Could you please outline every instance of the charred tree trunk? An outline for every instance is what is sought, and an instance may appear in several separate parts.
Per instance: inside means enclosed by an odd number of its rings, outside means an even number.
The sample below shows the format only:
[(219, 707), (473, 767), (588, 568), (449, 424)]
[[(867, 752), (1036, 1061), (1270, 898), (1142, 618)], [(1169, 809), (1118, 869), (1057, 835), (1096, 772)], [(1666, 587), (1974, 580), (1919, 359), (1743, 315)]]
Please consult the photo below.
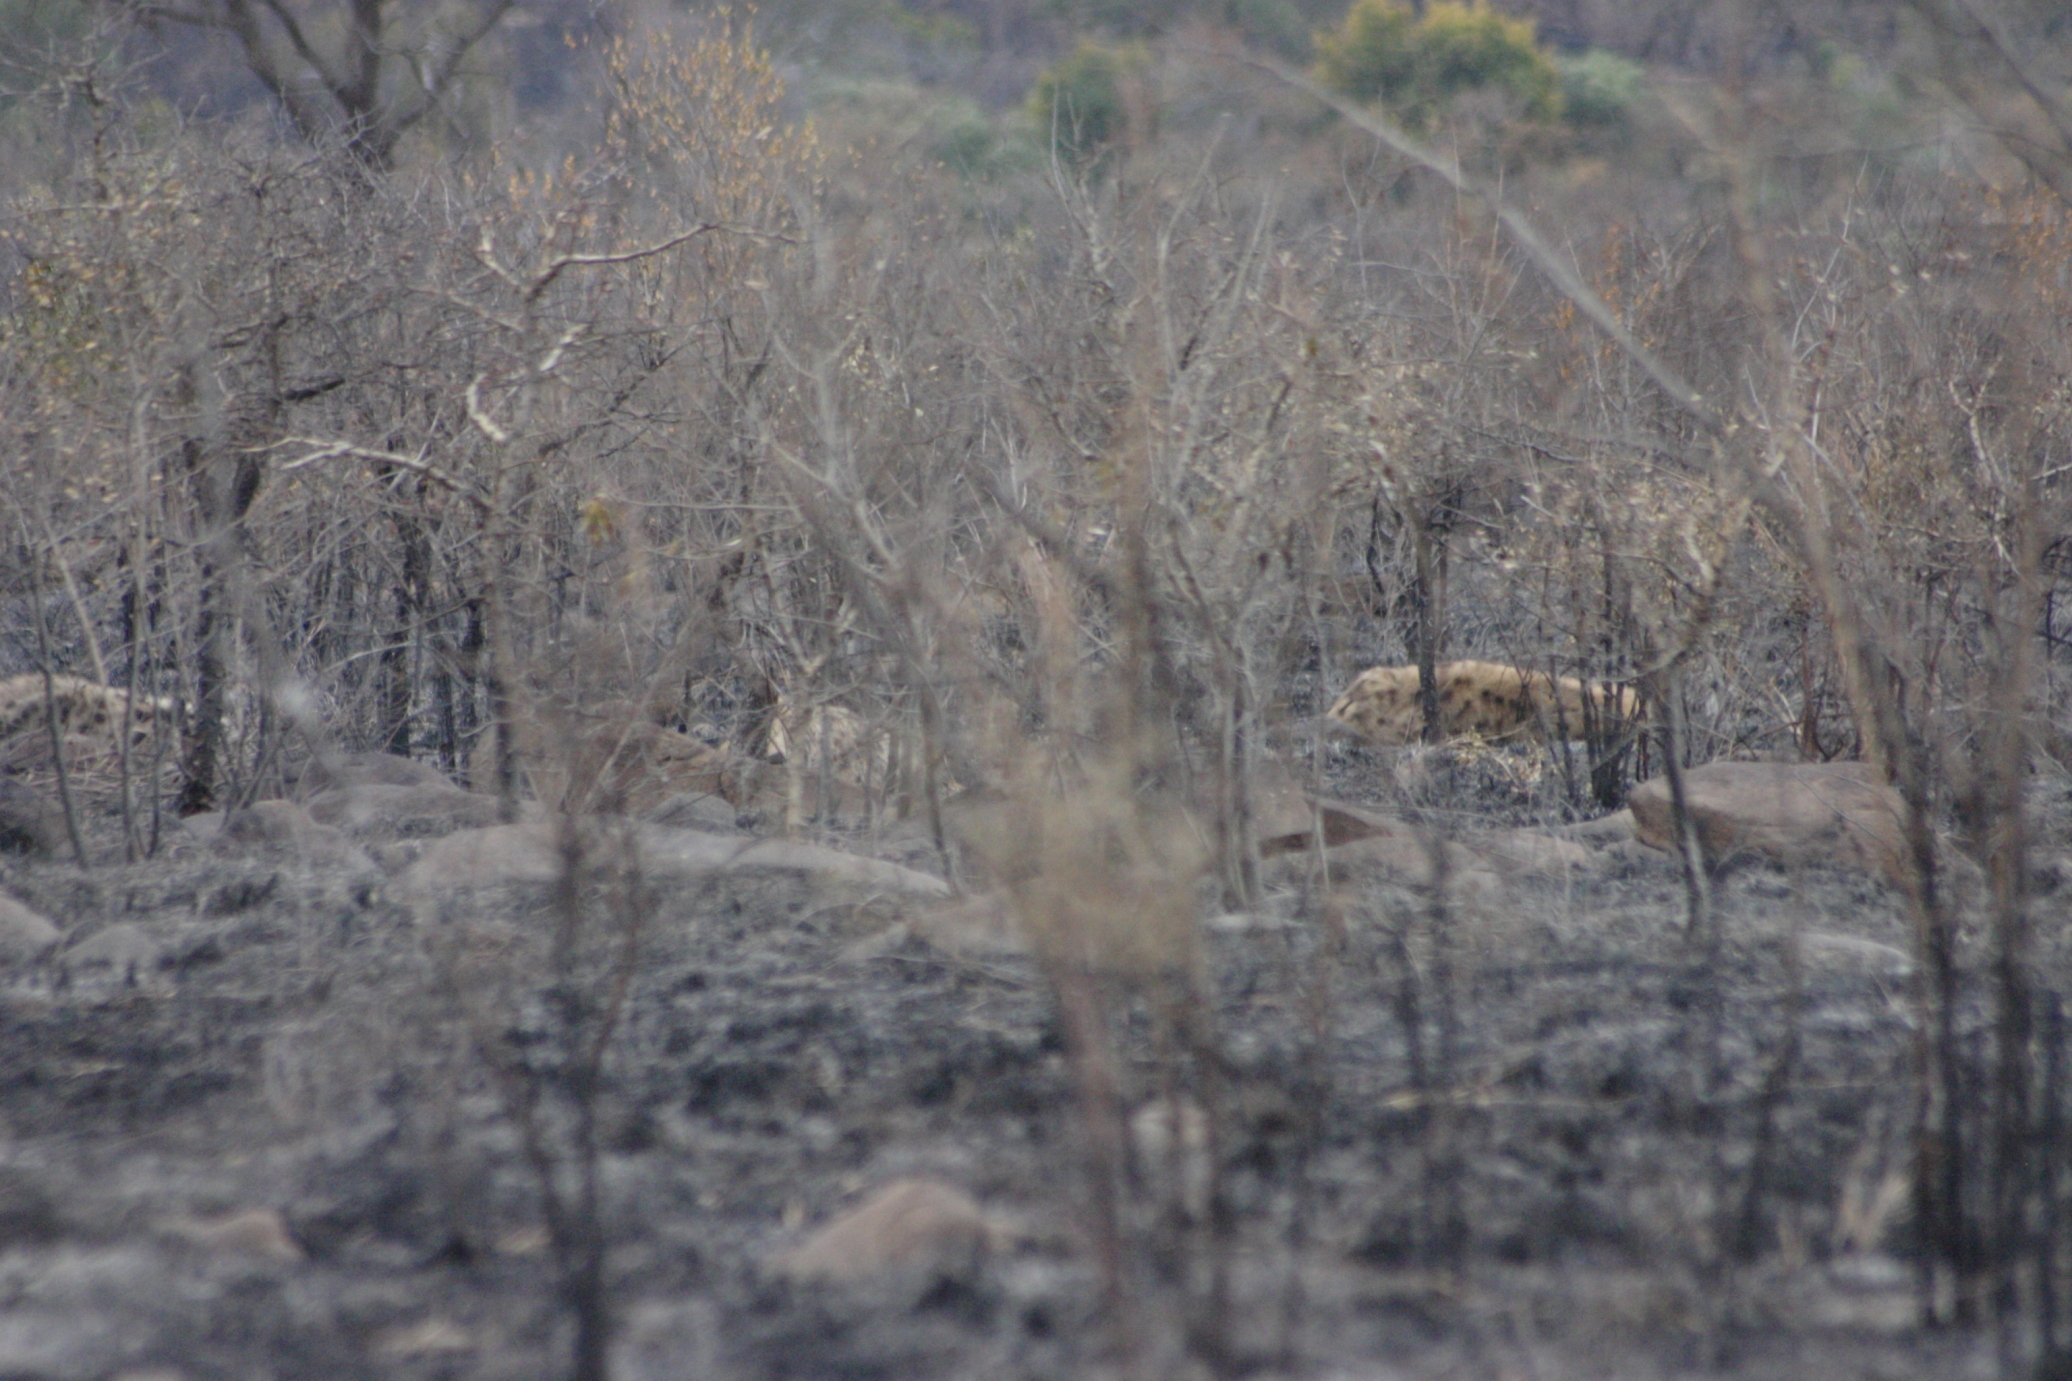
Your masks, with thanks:
[(184, 442), (182, 456), (198, 518), (201, 558), (197, 587), (195, 708), (183, 761), (183, 783), (176, 810), (182, 817), (215, 809), (222, 772), (231, 639), (236, 627), (234, 594), (230, 585), (241, 550), (241, 522), (257, 495), (263, 474), (257, 456), (213, 453), (198, 440)]
[(382, 704), (384, 747), (389, 754), (410, 757), (413, 700), (412, 651), (421, 642), (424, 613), (428, 600), (431, 558), (428, 537), (422, 522), (412, 514), (398, 514), (394, 520), (401, 549), (404, 575), (395, 592), (395, 624), (384, 644), (382, 656), (383, 677)]

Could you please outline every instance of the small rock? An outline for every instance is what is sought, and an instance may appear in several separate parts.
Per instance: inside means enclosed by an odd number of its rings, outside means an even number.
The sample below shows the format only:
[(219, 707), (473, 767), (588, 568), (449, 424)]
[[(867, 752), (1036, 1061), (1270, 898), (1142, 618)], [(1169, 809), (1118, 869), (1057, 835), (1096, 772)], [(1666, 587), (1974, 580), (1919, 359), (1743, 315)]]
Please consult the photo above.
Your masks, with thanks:
[(12, 778), (0, 777), (0, 853), (15, 853), (35, 856), (55, 854), (65, 845), (66, 835), (63, 817), (56, 807), (35, 790)]
[(548, 1234), (542, 1227), (516, 1228), (499, 1236), (493, 1244), (495, 1250), (501, 1254), (515, 1256), (538, 1256), (547, 1251), (552, 1243)]
[(50, 921), (21, 902), (4, 894), (0, 894), (0, 963), (19, 964), (34, 962), (50, 952), (62, 940), (62, 932)]
[(955, 897), (918, 908), (908, 917), (908, 933), (947, 954), (971, 957), (987, 956), (998, 957), (1026, 955), (1030, 947), (1017, 921), (1011, 900), (1004, 893), (992, 892)]
[(318, 756), (305, 764), (293, 785), (295, 799), (304, 800), (322, 793), (351, 787), (372, 786), (406, 787), (429, 786), (457, 789), (451, 779), (432, 765), (390, 753), (349, 752)]
[(1201, 923), (1205, 932), (1221, 935), (1237, 935), (1285, 930), (1288, 924), (1282, 919), (1243, 911), (1226, 911), (1207, 918)]
[(369, 854), (381, 871), (392, 876), (404, 873), (421, 858), (431, 841), (424, 839), (404, 839), (374, 845), (369, 848)]
[(343, 862), (364, 857), (341, 830), (318, 823), (303, 806), (283, 799), (261, 801), (225, 816), (213, 837), (219, 849), (225, 852), (258, 851), (289, 854), (311, 862)]
[(129, 922), (117, 922), (106, 926), (70, 946), (62, 956), (66, 970), (76, 972), (105, 967), (121, 980), (132, 981), (153, 971), (158, 965), (162, 953), (161, 946), (139, 925)]
[(1531, 829), (1513, 829), (1475, 838), (1472, 845), (1504, 874), (1558, 877), (1568, 873), (1594, 869), (1598, 856), (1588, 847), (1574, 840)]
[(2031, 893), (2038, 896), (2051, 896), (2072, 887), (2072, 851), (2057, 850), (2032, 852), (2028, 864)]
[(309, 815), (318, 823), (340, 829), (357, 838), (377, 841), (446, 836), (460, 830), (492, 826), (501, 819), (501, 802), (494, 796), (465, 791), (448, 783), (423, 783), (415, 785), (370, 784), (339, 787), (310, 797), (305, 804)]
[(861, 1204), (836, 1217), (778, 1262), (779, 1269), (794, 1280), (828, 1282), (853, 1286), (874, 1285), (921, 1294), (943, 1279), (967, 1284), (976, 1277), (986, 1254), (990, 1226), (978, 1204), (961, 1190), (930, 1179), (902, 1179), (882, 1186)]
[(685, 1378), (711, 1379), (722, 1376), (718, 1345), (719, 1323), (716, 1309), (709, 1300), (692, 1299), (639, 1302), (626, 1311), (613, 1348), (611, 1374), (615, 1381), (681, 1381)]
[(48, 1243), (62, 1234), (62, 1223), (55, 1198), (34, 1178), (26, 1172), (12, 1167), (0, 1167), (0, 1249)]
[(415, 1323), (384, 1329), (373, 1338), (371, 1350), (375, 1355), (394, 1358), (410, 1358), (473, 1351), (476, 1345), (473, 1336), (465, 1327), (450, 1319), (433, 1317)]
[(175, 827), (195, 842), (206, 844), (215, 842), (221, 835), (227, 816), (222, 811), (206, 811), (180, 818), (174, 822)]
[(673, 795), (645, 817), (650, 823), (670, 828), (701, 830), (725, 834), (741, 834), (738, 808), (721, 796), (703, 791)]
[[(1307, 835), (1315, 821), (1318, 805), (1311, 800), (1306, 779), (1284, 759), (1268, 753), (1255, 762), (1249, 785), (1250, 810), (1255, 833), (1262, 842), (1291, 835)], [(1214, 802), (1204, 802), (1212, 811)]]
[(306, 1256), (290, 1235), (281, 1213), (271, 1208), (252, 1208), (212, 1218), (178, 1218), (165, 1220), (160, 1226), (165, 1233), (210, 1254), (266, 1261), (284, 1265), (301, 1262)]
[(1807, 932), (1800, 937), (1801, 952), (1806, 963), (1838, 968), (1852, 968), (1881, 973), (1892, 978), (1903, 978), (1912, 973), (1915, 964), (1907, 954), (1894, 946), (1858, 937), (1826, 932)]
[(1149, 1183), (1160, 1188), (1163, 1201), (1178, 1204), (1192, 1219), (1205, 1218), (1214, 1174), (1207, 1115), (1199, 1104), (1188, 1098), (1161, 1098), (1146, 1103), (1132, 1114), (1127, 1125), (1140, 1172)]
[(1602, 845), (1609, 845), (1633, 839), (1635, 832), (1635, 820), (1631, 809), (1622, 809), (1597, 819), (1559, 828), (1549, 832), (1558, 837), (1588, 841)]

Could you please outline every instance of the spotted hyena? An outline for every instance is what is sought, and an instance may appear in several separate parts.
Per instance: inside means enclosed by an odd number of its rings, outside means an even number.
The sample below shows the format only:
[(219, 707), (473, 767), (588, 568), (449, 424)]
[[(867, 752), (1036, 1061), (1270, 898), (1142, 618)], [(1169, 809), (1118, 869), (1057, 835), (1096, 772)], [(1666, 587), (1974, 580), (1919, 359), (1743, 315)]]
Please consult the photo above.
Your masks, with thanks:
[(111, 747), (121, 726), (127, 721), (135, 738), (149, 737), (157, 724), (169, 731), (175, 720), (175, 703), (166, 697), (134, 696), (124, 690), (72, 675), (53, 675), (47, 684), (40, 672), (0, 680), (0, 742), (46, 727), (45, 703), (54, 705), (60, 725), (69, 734), (107, 738)]
[[(1606, 686), (1587, 686), (1577, 678), (1522, 671), (1509, 665), (1478, 661), (1455, 661), (1435, 667), (1442, 737), (1451, 739), (1474, 736), (1493, 741), (1581, 737), (1586, 731), (1633, 720), (1638, 700), (1629, 689)], [(1362, 673), (1331, 707), (1328, 715), (1377, 745), (1398, 746), (1422, 742), (1424, 725), (1416, 666), (1376, 667)]]

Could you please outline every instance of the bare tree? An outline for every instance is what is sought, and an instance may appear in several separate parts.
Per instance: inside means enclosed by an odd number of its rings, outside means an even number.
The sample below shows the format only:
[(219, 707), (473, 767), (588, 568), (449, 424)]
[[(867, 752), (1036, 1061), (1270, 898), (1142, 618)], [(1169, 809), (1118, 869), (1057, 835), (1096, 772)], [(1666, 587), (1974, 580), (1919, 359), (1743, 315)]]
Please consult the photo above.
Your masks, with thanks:
[(336, 139), (371, 168), (387, 168), (403, 136), (442, 106), (469, 63), (513, 9), (517, 0), (454, 0), (405, 6), (374, 0), (192, 0), (136, 0), (139, 16), (221, 31), (235, 39), (245, 65), (268, 90), (303, 138), (315, 144)]

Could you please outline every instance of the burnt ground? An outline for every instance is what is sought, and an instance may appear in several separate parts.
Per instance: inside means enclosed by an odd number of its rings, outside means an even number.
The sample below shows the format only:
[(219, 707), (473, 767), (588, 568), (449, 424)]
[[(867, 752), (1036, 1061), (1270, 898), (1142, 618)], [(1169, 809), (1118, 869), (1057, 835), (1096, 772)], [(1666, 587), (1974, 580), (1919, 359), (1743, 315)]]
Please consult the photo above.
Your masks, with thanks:
[[(1196, 1035), (1171, 1037), (1165, 979), (1109, 986), (1120, 1101), (1127, 1108), (1180, 1084), (1216, 1110), (1221, 1216), (1173, 1188), (1174, 1157), (1121, 1167), (1124, 1306), (1110, 1303), (1089, 1237), (1085, 1106), (1043, 973), (1013, 947), (930, 944), (886, 901), (770, 874), (648, 884), (644, 894), (520, 883), (469, 891), (433, 915), (371, 858), (208, 844), (182, 831), (152, 861), (124, 864), (106, 836), (95, 868), (8, 859), (0, 883), (66, 932), (56, 957), (8, 970), (0, 996), (0, 1377), (536, 1377), (563, 1374), (571, 1331), (526, 1126), (568, 1192), (581, 1045), (606, 1010), (620, 1014), (592, 1099), (608, 1298), (619, 1326), (614, 1375), (632, 1378), (1161, 1376), (1939, 1378), (1996, 1375), (1989, 1339), (1918, 1328), (1907, 1204), (1910, 1024), (1904, 915), (1889, 891), (1858, 875), (1742, 866), (1719, 885), (1716, 943), (1686, 937), (1681, 877), (1668, 859), (1612, 837), (1552, 870), (1459, 876), (1446, 895), (1381, 867), (1360, 871), (1326, 904), (1292, 859), (1268, 867), (1268, 905), (1203, 926)], [(787, 1279), (779, 1255), (876, 1185), (920, 1175), (961, 1187), (998, 1227), (981, 1268), (886, 1288)], [(639, 917), (637, 956), (622, 994), (612, 983), (627, 915)], [(555, 957), (556, 921), (588, 914), (592, 929)]]

